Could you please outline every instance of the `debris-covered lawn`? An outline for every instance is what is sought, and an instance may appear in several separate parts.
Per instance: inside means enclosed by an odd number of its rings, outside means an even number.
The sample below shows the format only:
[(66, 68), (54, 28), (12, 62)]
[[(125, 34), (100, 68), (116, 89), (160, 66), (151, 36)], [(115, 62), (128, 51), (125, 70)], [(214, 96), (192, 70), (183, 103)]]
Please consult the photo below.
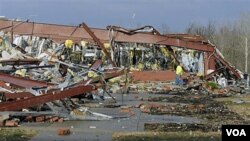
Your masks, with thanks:
[(221, 125), (230, 124), (249, 124), (249, 100), (250, 98), (248, 94), (237, 94), (230, 96), (224, 96), (217, 99), (215, 95), (195, 94), (191, 92), (186, 94), (174, 95), (166, 94), (166, 96), (157, 96), (157, 94), (148, 97), (148, 99), (144, 99), (140, 105), (141, 111), (148, 114), (161, 115), (173, 115), (186, 116), (197, 117), (203, 120), (199, 123), (158, 123), (157, 121), (144, 124), (144, 132), (125, 132), (127, 133), (117, 132), (112, 135), (114, 141), (151, 140), (185, 140), (189, 141), (194, 140), (210, 140), (214, 141), (221, 140)]
[(164, 132), (134, 132), (124, 133), (120, 132), (118, 133), (114, 133), (112, 137), (113, 137), (113, 141), (166, 141), (179, 141), (183, 140), (188, 141), (220, 141), (221, 136), (220, 133), (216, 132), (210, 132), (206, 133), (202, 132)]
[[(150, 98), (149, 101), (165, 101), (169, 103), (175, 103), (173, 104), (157, 104), (159, 105), (151, 104), (142, 104), (140, 107), (143, 112), (150, 114), (160, 114), (186, 116), (197, 117), (203, 120), (201, 125), (180, 125), (170, 126), (168, 123), (167, 125), (150, 123), (145, 125), (145, 130), (154, 131), (187, 131), (194, 130), (192, 131), (200, 130), (205, 132), (210, 131), (220, 131), (221, 125), (226, 124), (246, 124), (248, 120), (244, 117), (249, 115), (243, 110), (247, 110), (247, 107), (243, 107), (247, 104), (236, 105), (232, 101), (230, 105), (229, 103), (221, 100), (221, 101), (216, 100), (210, 95), (187, 93), (181, 96), (163, 97), (158, 97)], [(244, 108), (241, 110), (237, 111), (238, 107), (239, 109)], [(186, 130), (182, 130), (182, 128), (185, 129)]]
[(225, 103), (226, 106), (234, 112), (238, 114), (243, 118), (248, 121), (250, 121), (250, 96), (248, 95), (237, 95), (235, 96), (223, 98), (217, 98), (214, 100), (219, 101)]

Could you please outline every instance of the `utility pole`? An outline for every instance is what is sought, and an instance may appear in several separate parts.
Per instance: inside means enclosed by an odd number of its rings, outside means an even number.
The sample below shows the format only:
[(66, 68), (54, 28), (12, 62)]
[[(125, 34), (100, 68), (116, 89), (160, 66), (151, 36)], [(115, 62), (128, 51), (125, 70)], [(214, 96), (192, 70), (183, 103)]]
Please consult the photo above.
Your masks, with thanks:
[(245, 45), (246, 45), (245, 48), (245, 72), (247, 75), (247, 77), (246, 80), (247, 78), (246, 82), (246, 86), (248, 89), (249, 85), (249, 81), (248, 68), (248, 44), (247, 46), (248, 42), (248, 38), (246, 36), (245, 41), (246, 42)]
[(248, 45), (248, 40), (246, 36), (245, 41), (245, 73), (249, 72), (248, 71), (248, 46), (247, 43)]

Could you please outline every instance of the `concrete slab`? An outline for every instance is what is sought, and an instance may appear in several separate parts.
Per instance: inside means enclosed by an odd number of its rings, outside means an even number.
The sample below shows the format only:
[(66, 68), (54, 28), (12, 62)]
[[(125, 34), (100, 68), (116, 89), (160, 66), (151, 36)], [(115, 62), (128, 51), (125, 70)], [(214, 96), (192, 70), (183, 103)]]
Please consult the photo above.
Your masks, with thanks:
[[(22, 124), (22, 127), (27, 128), (31, 128), (39, 131), (38, 135), (31, 139), (31, 141), (45, 141), (49, 140), (58, 141), (84, 140), (89, 141), (107, 140), (108, 141), (112, 140), (112, 132), (123, 132), (144, 131), (144, 123), (198, 123), (202, 120), (192, 117), (187, 117), (168, 115), (151, 115), (141, 112), (139, 108), (130, 108), (130, 110), (134, 112), (135, 115), (128, 118), (117, 118), (109, 120), (95, 121), (67, 121), (60, 123), (57, 122), (53, 123), (28, 123)], [(142, 97), (146, 99), (150, 96), (150, 97), (159, 96), (163, 96), (165, 95), (145, 94), (128, 94), (123, 96), (123, 102), (122, 99), (122, 95), (116, 94), (114, 95), (117, 99), (117, 104), (121, 104), (129, 106), (133, 105), (137, 105), (142, 102), (138, 99), (134, 98), (135, 96)], [(98, 108), (90, 108), (91, 111), (117, 117), (128, 114), (129, 113), (121, 113), (119, 108), (108, 108), (100, 107)], [(70, 128), (71, 134), (67, 136), (61, 136), (57, 135), (57, 128)], [(169, 96), (168, 94), (164, 96)]]

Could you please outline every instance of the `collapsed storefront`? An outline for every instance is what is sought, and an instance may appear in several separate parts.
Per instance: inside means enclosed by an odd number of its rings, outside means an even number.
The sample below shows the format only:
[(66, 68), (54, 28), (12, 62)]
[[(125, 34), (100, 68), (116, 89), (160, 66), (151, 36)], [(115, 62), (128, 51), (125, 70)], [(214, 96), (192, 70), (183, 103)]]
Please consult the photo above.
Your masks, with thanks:
[[(28, 46), (33, 46), (33, 51), (38, 50), (36, 53), (41, 53), (42, 49), (45, 50), (49, 43), (48, 38), (59, 44), (63, 43), (69, 39), (74, 41), (75, 45), (73, 48), (74, 55), (71, 56), (72, 61), (77, 61), (77, 54), (80, 54), (86, 58), (101, 59), (105, 60), (106, 57), (107, 59), (106, 63), (112, 64), (113, 66), (134, 68), (140, 70), (165, 70), (174, 69), (174, 65), (179, 62), (183, 62), (186, 71), (197, 73), (206, 77), (209, 73), (220, 70), (228, 70), (232, 77), (238, 79), (240, 78), (238, 71), (231, 66), (224, 60), (222, 55), (214, 45), (209, 42), (205, 41), (199, 36), (183, 34), (176, 34), (160, 35), (159, 32), (152, 27), (148, 26), (132, 30), (127, 30), (127, 29), (115, 26), (108, 26), (106, 30), (104, 29), (89, 28), (86, 24), (81, 24), (78, 26), (69, 26), (45, 24), (29, 22), (5, 21), (0, 21), (1, 31), (8, 32), (11, 34), (11, 40), (20, 47), (24, 49)], [(22, 36), (17, 38), (20, 34)], [(40, 49), (39, 46), (39, 41), (40, 43)]]
[[(133, 81), (171, 81), (175, 79), (175, 69), (177, 64), (181, 62), (184, 64), (184, 69), (187, 74), (207, 80), (219, 81), (221, 85), (234, 84), (241, 79), (241, 73), (224, 60), (223, 56), (214, 45), (209, 42), (205, 41), (199, 36), (184, 34), (172, 34), (162, 35), (151, 26), (147, 26), (132, 30), (127, 29), (115, 26), (109, 26), (105, 29), (90, 28), (84, 23), (77, 26), (69, 26), (48, 24), (20, 21), (0, 20), (0, 29), (1, 71), (0, 78), (2, 93), (2, 101), (0, 104), (0, 111), (19, 111), (27, 108), (35, 114), (39, 106), (39, 111), (50, 108), (54, 112), (63, 111), (66, 115), (70, 112), (74, 111), (78, 112), (83, 111), (68, 98), (73, 97), (78, 97), (94, 91), (98, 93), (106, 93), (110, 96), (107, 90), (107, 81), (117, 76), (126, 75), (130, 70)], [(102, 118), (111, 118), (104, 115), (94, 114), (90, 112), (93, 115), (97, 115)], [(125, 86), (129, 78), (125, 77)], [(42, 108), (38, 105), (47, 105)], [(13, 115), (21, 115), (18, 112)], [(52, 114), (47, 112), (44, 114)]]

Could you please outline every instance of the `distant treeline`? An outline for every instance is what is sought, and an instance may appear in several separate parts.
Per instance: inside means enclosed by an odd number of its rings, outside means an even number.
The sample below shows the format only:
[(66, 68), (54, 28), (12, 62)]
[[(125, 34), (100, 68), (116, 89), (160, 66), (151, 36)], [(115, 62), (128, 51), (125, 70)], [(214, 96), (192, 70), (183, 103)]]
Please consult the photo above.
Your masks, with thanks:
[[(222, 53), (227, 61), (228, 61), (235, 67), (243, 72), (245, 72), (245, 55), (246, 39), (248, 42), (248, 55), (250, 51), (249, 45), (250, 47), (250, 13), (245, 13), (247, 14), (242, 14), (238, 19), (231, 23), (225, 23), (219, 24), (215, 22), (210, 21), (205, 25), (203, 25), (195, 23), (191, 23), (186, 29), (186, 33), (188, 33), (202, 36), (207, 40), (211, 41)], [(250, 56), (249, 54), (248, 61), (248, 74), (250, 71)]]

